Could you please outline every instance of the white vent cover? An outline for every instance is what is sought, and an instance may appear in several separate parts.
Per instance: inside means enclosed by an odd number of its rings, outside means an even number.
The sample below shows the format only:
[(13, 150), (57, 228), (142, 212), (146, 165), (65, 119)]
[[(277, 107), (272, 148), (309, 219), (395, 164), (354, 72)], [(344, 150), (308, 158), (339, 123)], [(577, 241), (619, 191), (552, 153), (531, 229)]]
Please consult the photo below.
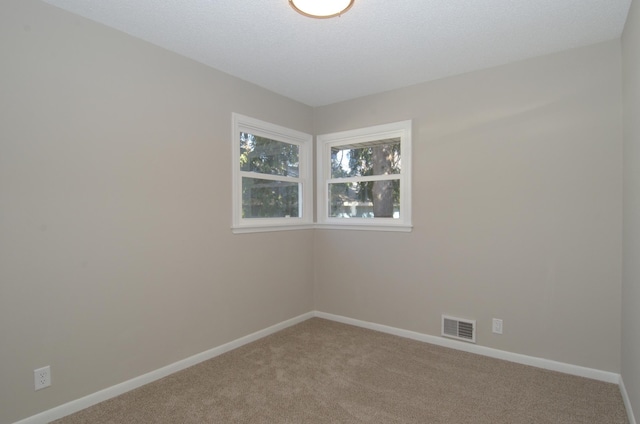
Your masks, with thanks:
[(469, 342), (476, 343), (476, 320), (469, 320), (442, 315), (442, 336)]

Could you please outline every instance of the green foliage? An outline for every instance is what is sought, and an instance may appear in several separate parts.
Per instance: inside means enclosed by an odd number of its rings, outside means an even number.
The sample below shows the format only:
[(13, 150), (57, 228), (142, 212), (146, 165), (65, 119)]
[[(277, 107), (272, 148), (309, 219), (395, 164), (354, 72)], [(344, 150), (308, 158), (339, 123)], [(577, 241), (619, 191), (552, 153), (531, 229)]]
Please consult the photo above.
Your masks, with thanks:
[(257, 136), (247, 133), (241, 132), (240, 137), (240, 165), (242, 171), (253, 172), (264, 174), (287, 176), (296, 177), (299, 175), (299, 146), (279, 141)]
[[(334, 148), (331, 152), (331, 170), (332, 178), (339, 178), (369, 176), (399, 174), (401, 169), (400, 139), (391, 139), (356, 145), (351, 148)], [(346, 201), (352, 201), (356, 200), (363, 203), (373, 202), (373, 214), (377, 217), (392, 217), (395, 206), (399, 203), (400, 190), (398, 178), (391, 180), (369, 181), (361, 181), (354, 184), (334, 184), (331, 190), (330, 204), (332, 208), (332, 216), (341, 210), (340, 206)]]
[[(299, 176), (299, 145), (292, 144), (257, 136), (248, 133), (240, 132), (240, 167), (242, 171), (256, 173), (256, 177), (242, 177), (242, 213), (245, 218), (299, 217), (299, 184), (294, 181), (288, 181), (288, 178), (295, 178)], [(282, 177), (276, 180), (260, 178), (261, 174)]]

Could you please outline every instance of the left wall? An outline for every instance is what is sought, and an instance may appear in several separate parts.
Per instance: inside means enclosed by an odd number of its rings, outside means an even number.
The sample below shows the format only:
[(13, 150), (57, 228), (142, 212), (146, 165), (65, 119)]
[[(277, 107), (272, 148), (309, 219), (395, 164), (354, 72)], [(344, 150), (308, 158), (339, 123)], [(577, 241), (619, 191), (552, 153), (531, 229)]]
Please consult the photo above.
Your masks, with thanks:
[[(309, 133), (313, 130), (311, 108), (129, 36), (35, 0), (5, 0), (0, 3), (0, 275), (0, 423), (10, 423), (143, 374), (312, 310), (312, 231), (233, 235), (231, 231), (231, 112), (236, 112)], [(53, 386), (34, 392), (33, 369), (51, 365)]]

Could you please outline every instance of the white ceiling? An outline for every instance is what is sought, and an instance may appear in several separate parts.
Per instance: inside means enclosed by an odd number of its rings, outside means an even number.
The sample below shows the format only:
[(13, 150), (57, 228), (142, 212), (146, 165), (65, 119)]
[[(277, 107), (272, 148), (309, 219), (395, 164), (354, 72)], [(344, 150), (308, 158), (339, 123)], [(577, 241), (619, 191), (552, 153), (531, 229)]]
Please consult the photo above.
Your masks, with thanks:
[(117, 29), (311, 106), (323, 105), (572, 48), (619, 38), (632, 0), (356, 0), (352, 9), (339, 18), (320, 20), (305, 17), (295, 12), (285, 0), (44, 0), (51, 4)]

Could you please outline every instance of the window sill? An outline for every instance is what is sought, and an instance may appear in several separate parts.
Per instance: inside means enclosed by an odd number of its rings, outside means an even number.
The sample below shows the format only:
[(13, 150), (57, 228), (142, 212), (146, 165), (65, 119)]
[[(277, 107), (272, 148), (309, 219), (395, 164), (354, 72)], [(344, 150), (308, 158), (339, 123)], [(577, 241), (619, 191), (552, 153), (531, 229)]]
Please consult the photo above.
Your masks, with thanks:
[(276, 232), (281, 231), (302, 230), (313, 229), (316, 227), (312, 224), (302, 224), (298, 225), (274, 225), (256, 226), (234, 227), (231, 228), (234, 234), (258, 233), (265, 232)]
[(273, 232), (284, 231), (316, 229), (323, 230), (340, 230), (371, 231), (394, 232), (411, 232), (414, 226), (410, 225), (369, 225), (347, 224), (302, 224), (300, 225), (275, 225), (263, 226), (241, 227), (232, 227), (232, 234), (239, 234)]
[(374, 225), (358, 224), (339, 224), (326, 223), (322, 224), (316, 224), (315, 229), (332, 230), (345, 230), (368, 231), (398, 232), (411, 232), (414, 226), (410, 225), (382, 225), (378, 224)]

